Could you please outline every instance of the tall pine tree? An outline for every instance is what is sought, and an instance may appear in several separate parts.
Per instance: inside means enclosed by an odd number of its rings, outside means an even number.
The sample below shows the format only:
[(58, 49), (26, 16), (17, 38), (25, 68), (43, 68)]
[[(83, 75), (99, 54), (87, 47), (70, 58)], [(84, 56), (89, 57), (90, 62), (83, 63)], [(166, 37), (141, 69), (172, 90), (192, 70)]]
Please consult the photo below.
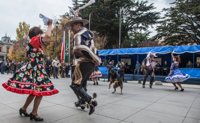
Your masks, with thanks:
[(172, 7), (163, 9), (166, 13), (162, 21), (158, 22), (160, 23), (160, 26), (157, 27), (157, 30), (158, 34), (152, 38), (155, 39), (160, 39), (164, 38), (165, 39), (164, 43), (166, 44), (173, 45), (187, 45), (188, 43), (195, 44), (200, 44), (200, 0), (177, 0), (174, 2), (170, 4), (175, 5)]

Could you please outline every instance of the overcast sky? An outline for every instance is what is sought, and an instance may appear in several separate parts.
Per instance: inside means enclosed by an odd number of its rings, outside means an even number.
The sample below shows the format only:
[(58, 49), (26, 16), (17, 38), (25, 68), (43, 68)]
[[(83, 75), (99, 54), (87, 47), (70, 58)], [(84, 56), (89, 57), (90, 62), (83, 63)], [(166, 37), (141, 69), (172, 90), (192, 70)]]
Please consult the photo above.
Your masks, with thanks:
[[(31, 27), (40, 25), (43, 26), (43, 20), (39, 18), (39, 14), (41, 13), (48, 17), (53, 19), (58, 18), (60, 14), (61, 15), (69, 11), (68, 6), (72, 6), (72, 0), (0, 0), (0, 17), (1, 15), (0, 24), (0, 37), (3, 37), (6, 32), (9, 37), (10, 35), (12, 40), (16, 38), (16, 30), (19, 24), (19, 22), (23, 22), (24, 21), (29, 24), (30, 24)], [(150, 4), (151, 3), (154, 3), (154, 6), (157, 8), (156, 11), (161, 11), (164, 7), (166, 8), (170, 6), (169, 3), (175, 1), (173, 0), (148, 0)], [(156, 34), (155, 30), (151, 35), (155, 35)], [(153, 31), (152, 28), (151, 31)]]

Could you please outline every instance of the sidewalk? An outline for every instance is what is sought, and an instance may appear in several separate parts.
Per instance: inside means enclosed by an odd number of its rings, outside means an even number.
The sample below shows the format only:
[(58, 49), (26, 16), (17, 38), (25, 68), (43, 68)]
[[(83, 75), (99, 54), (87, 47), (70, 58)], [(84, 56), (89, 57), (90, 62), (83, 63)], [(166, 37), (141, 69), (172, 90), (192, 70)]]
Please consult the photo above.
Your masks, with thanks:
[[(199, 86), (183, 85), (185, 92), (175, 91), (174, 92), (174, 88), (171, 84), (165, 83), (161, 86), (155, 84), (151, 90), (146, 84), (146, 88), (142, 88), (142, 84), (137, 84), (137, 81), (128, 81), (128, 83), (124, 83), (123, 91), (123, 95), (120, 94), (120, 88), (117, 88), (116, 94), (112, 94), (113, 88), (108, 89), (108, 82), (99, 81), (99, 85), (93, 85), (93, 81), (88, 81), (88, 93), (91, 94), (96, 91), (97, 97), (98, 105), (95, 112), (90, 116), (88, 115), (89, 109), (82, 110), (79, 108), (74, 107), (74, 102), (77, 100), (75, 95), (69, 86), (72, 81), (68, 78), (61, 78), (57, 79), (51, 79), (55, 86), (60, 92), (54, 96), (44, 97), (39, 108), (38, 115), (44, 118), (44, 123), (132, 123), (130, 122), (139, 123), (200, 123), (200, 90)], [(19, 116), (19, 109), (24, 103), (26, 99), (27, 95), (14, 94), (14, 93), (6, 91), (1, 85), (0, 87), (0, 98), (1, 96), (0, 105), (0, 123), (33, 123), (36, 121), (30, 121), (28, 117)], [(0, 83), (1, 84), (6, 81), (12, 75), (0, 75), (1, 80)], [(31, 112), (33, 102), (26, 111)]]

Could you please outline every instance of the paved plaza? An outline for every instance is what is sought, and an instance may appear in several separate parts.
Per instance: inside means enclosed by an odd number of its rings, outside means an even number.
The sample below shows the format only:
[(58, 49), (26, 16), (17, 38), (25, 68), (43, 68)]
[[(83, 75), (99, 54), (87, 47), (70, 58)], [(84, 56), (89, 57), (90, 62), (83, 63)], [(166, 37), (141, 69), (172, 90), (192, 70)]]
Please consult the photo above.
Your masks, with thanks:
[[(200, 123), (200, 90), (199, 86), (192, 86), (183, 85), (185, 92), (174, 91), (174, 87), (170, 85), (164, 85), (160, 86), (155, 84), (151, 90), (146, 84), (146, 88), (142, 88), (141, 84), (139, 84), (132, 82), (124, 83), (123, 95), (120, 94), (120, 90), (118, 87), (115, 94), (112, 94), (113, 88), (108, 89), (108, 83), (100, 81), (98, 87), (97, 85), (93, 85), (92, 81), (88, 81), (88, 93), (91, 94), (95, 91), (98, 95), (97, 99), (98, 105), (94, 114), (88, 115), (89, 109), (82, 110), (74, 106), (74, 102), (77, 100), (75, 95), (69, 86), (71, 82), (69, 78), (61, 78), (59, 79), (51, 79), (55, 86), (60, 92), (55, 95), (47, 97), (43, 97), (39, 110), (38, 114), (43, 118), (45, 123), (133, 123), (196, 123)], [(24, 103), (26, 99), (27, 95), (21, 95), (6, 91), (1, 85), (0, 88), (0, 123), (31, 123), (35, 122), (24, 116), (19, 116), (19, 109)], [(0, 75), (1, 80), (0, 84), (6, 81), (12, 74), (6, 75)], [(27, 111), (29, 112), (31, 111), (33, 103), (32, 102)]]

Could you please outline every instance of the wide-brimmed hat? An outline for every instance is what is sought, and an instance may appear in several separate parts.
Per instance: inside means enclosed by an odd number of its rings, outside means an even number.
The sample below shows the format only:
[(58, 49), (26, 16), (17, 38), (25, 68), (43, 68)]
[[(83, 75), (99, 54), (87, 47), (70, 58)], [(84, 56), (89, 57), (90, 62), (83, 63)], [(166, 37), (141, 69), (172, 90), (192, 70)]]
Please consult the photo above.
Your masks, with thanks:
[(72, 18), (69, 23), (68, 21), (65, 25), (67, 27), (71, 27), (71, 24), (75, 22), (82, 22), (84, 26), (85, 25), (89, 23), (89, 20), (85, 19), (83, 19), (80, 17), (74, 17), (76, 18)]
[(157, 57), (155, 53), (150, 53), (150, 57), (151, 56)]

